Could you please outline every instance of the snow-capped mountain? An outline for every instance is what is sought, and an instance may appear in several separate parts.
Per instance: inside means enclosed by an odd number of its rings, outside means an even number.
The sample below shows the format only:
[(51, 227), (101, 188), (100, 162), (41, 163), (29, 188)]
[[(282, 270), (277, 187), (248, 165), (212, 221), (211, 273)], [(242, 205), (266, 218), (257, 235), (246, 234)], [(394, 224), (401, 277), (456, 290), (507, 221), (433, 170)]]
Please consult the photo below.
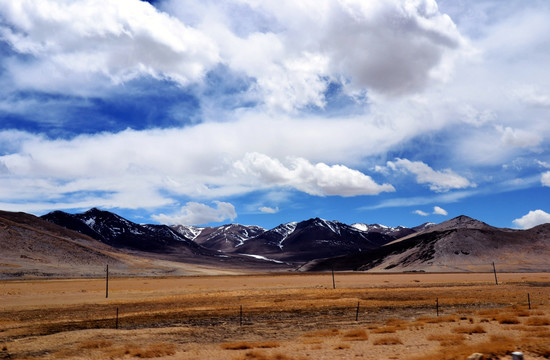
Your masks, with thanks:
[(294, 222), (280, 225), (248, 240), (234, 251), (243, 254), (255, 254), (289, 262), (301, 262), (313, 259), (335, 256), (373, 249), (393, 240), (391, 236), (375, 232), (365, 232), (337, 221), (332, 221), (317, 218), (299, 222)]
[(528, 230), (518, 230), (493, 227), (482, 222), (462, 215), (436, 225), (421, 226), (422, 230), (398, 239), (367, 253), (357, 253), (329, 259), (317, 259), (305, 265), (303, 270), (316, 271), (329, 269), (371, 271), (377, 272), (430, 271), (453, 272), (469, 271), (486, 272), (492, 271), (492, 263), (495, 262), (501, 271), (550, 271), (547, 259), (550, 254), (550, 224), (544, 224)]
[(393, 227), (377, 224), (373, 224), (355, 223), (351, 225), (351, 226), (361, 231), (366, 232), (375, 232), (380, 233), (391, 236), (397, 238), (405, 236), (413, 233), (419, 230), (411, 229), (403, 226)]
[(216, 227), (201, 227), (182, 225), (167, 226), (163, 225), (136, 224), (110, 212), (94, 209), (78, 214), (72, 214), (56, 211), (43, 216), (48, 221), (82, 233), (115, 247), (158, 253), (186, 250), (196, 254), (218, 256), (222, 254), (238, 256), (244, 255), (258, 259), (274, 260), (298, 264), (314, 259), (343, 255), (375, 249), (404, 235), (412, 234), (414, 230), (402, 227), (393, 228), (375, 224), (371, 225), (361, 224), (348, 225), (340, 222), (316, 218), (303, 221), (286, 223), (269, 230), (256, 226), (229, 224)]
[(42, 216), (43, 219), (69, 229), (77, 231), (105, 243), (118, 248), (123, 248), (153, 252), (171, 252), (175, 248), (188, 250), (194, 253), (202, 253), (209, 252), (193, 241), (180, 234), (169, 227), (164, 225), (140, 225), (127, 220), (113, 213), (94, 208), (83, 213), (77, 214), (70, 214), (60, 211), (56, 211)]
[[(230, 224), (217, 227), (194, 228), (196, 235), (192, 238), (196, 243), (209, 249), (225, 252), (231, 252), (236, 248), (243, 245), (248, 240), (266, 231), (265, 229), (258, 226), (251, 226), (236, 224)], [(179, 229), (183, 226), (171, 226), (175, 229)], [(196, 231), (200, 228), (200, 232)]]

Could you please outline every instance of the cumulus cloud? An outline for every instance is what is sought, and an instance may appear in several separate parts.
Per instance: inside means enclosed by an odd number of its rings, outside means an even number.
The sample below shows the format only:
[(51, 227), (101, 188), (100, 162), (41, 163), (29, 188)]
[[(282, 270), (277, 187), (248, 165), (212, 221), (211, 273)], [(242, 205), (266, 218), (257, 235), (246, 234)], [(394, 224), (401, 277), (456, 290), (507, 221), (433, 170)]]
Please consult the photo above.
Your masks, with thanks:
[[(317, 196), (337, 195), (342, 196), (371, 195), (394, 191), (393, 185), (379, 184), (367, 175), (344, 165), (330, 165), (320, 162), (313, 163), (302, 157), (291, 157), (283, 152), (283, 162), (274, 157), (259, 153), (247, 153), (243, 151), (250, 146), (260, 148), (265, 145), (265, 126), (255, 125), (262, 128), (257, 134), (254, 126), (249, 127), (232, 124), (215, 129), (210, 123), (190, 128), (142, 131), (127, 130), (116, 134), (83, 135), (69, 140), (53, 140), (35, 135), (21, 138), (20, 143), (7, 154), (1, 156), (0, 197), (6, 202), (27, 204), (29, 211), (37, 211), (32, 206), (43, 208), (36, 199), (62, 204), (67, 203), (69, 198), (80, 205), (89, 203), (93, 206), (129, 208), (152, 208), (175, 203), (178, 196), (214, 199), (231, 196), (237, 196), (259, 190), (293, 189)], [(316, 148), (317, 139), (313, 138), (311, 144), (299, 137), (287, 141), (286, 151), (298, 153), (303, 146), (309, 151)], [(236, 138), (247, 131), (251, 140), (239, 142), (239, 147), (226, 142), (228, 138)], [(314, 158), (322, 156), (321, 149), (308, 154)], [(332, 155), (345, 158), (346, 151), (338, 150)], [(8, 135), (0, 132), (0, 138)]]
[(546, 223), (550, 223), (550, 214), (542, 210), (538, 209), (539, 210), (529, 211), (529, 213), (520, 218), (513, 220), (513, 223), (519, 227), (524, 229), (528, 229), (538, 225)]
[(444, 209), (438, 206), (434, 206), (433, 213), (433, 214), (437, 215), (441, 215), (445, 216), (448, 215), (448, 212)]
[(414, 174), (418, 183), (423, 184), (429, 184), (430, 189), (437, 192), (444, 192), (453, 189), (461, 189), (474, 186), (468, 179), (457, 174), (449, 169), (438, 171), (434, 170), (425, 163), (418, 161), (413, 162), (406, 159), (395, 159), (397, 160), (387, 162), (387, 165), (390, 169)]
[(203, 33), (182, 23), (177, 19), (159, 11), (149, 3), (137, 0), (101, 1), (83, 0), (79, 1), (25, 0), (15, 2), (2, 0), (0, 14), (4, 21), (0, 28), (0, 39), (8, 43), (15, 52), (29, 56), (29, 62), (8, 62), (7, 66), (17, 84), (22, 87), (76, 91), (79, 86), (93, 87), (97, 81), (105, 77), (115, 84), (143, 75), (169, 79), (183, 85), (200, 80), (209, 69), (220, 61), (216, 44)]
[(546, 172), (541, 175), (541, 182), (543, 186), (549, 186), (550, 188), (550, 171)]
[[(438, 206), (434, 206), (432, 214), (437, 215), (448, 215), (447, 211), (444, 209)], [(431, 215), (429, 213), (422, 210), (414, 210), (413, 213), (422, 216), (427, 216)]]
[(285, 165), (280, 161), (259, 153), (247, 153), (243, 159), (234, 163), (235, 173), (239, 176), (244, 176), (259, 183), (274, 186), (288, 186), (312, 195), (320, 196), (335, 195), (343, 196), (374, 195), (384, 192), (391, 192), (396, 190), (389, 184), (379, 185), (367, 175), (342, 165), (334, 165), (330, 166), (323, 163), (311, 164), (308, 160), (301, 158), (288, 158), (289, 166)]
[(278, 1), (252, 1), (218, 2), (190, 1), (183, 2), (171, 0), (163, 3), (161, 7), (176, 17), (183, 23), (192, 25), (215, 41), (225, 64), (234, 70), (246, 74), (255, 80), (255, 86), (250, 89), (270, 108), (290, 111), (312, 105), (323, 108), (326, 104), (325, 93), (331, 81), (341, 83), (349, 94), (367, 88), (385, 94), (399, 95), (406, 94), (425, 87), (434, 79), (442, 80), (452, 67), (453, 60), (463, 49), (465, 41), (448, 15), (440, 13), (434, 0), (422, 0), (414, 2), (397, 0), (388, 1), (374, 0), (366, 4), (360, 0), (342, 1), (327, 0), (294, 2), (290, 0)]
[(154, 220), (164, 224), (202, 225), (212, 222), (220, 222), (228, 220), (233, 221), (237, 216), (235, 208), (231, 203), (218, 201), (214, 201), (215, 207), (212, 207), (205, 204), (194, 202), (189, 202), (176, 213), (167, 215), (165, 214), (153, 215), (152, 217)]
[(515, 94), (519, 100), (531, 105), (538, 106), (546, 107), (550, 107), (550, 94), (545, 93), (539, 89), (532, 86), (523, 86), (516, 90)]
[(265, 207), (260, 207), (259, 209), (262, 213), (273, 214), (280, 212), (278, 207), (269, 207), (263, 206)]
[(536, 147), (542, 142), (543, 138), (539, 134), (532, 132), (524, 130), (518, 129), (513, 129), (510, 127), (497, 127), (497, 129), (501, 134), (501, 141), (506, 145), (514, 147)]

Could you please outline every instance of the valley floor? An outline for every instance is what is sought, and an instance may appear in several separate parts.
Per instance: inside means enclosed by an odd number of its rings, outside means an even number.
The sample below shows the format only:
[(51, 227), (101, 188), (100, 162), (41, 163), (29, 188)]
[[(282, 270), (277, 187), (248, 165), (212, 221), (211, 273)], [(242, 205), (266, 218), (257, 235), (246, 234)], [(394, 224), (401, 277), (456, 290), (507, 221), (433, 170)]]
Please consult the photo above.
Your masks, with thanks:
[(489, 358), (510, 358), (510, 352), (520, 350), (526, 354), (525, 359), (542, 359), (550, 356), (550, 273), (520, 273), (498, 274), (498, 286), (492, 273), (444, 274), (415, 273), (397, 274), (335, 273), (334, 288), (331, 273), (303, 274), (286, 274), (178, 277), (170, 278), (110, 278), (107, 299), (105, 279), (0, 281), (0, 359), (121, 359), (144, 358), (177, 359), (293, 360), (318, 359), (464, 359), (473, 352), (482, 352)]

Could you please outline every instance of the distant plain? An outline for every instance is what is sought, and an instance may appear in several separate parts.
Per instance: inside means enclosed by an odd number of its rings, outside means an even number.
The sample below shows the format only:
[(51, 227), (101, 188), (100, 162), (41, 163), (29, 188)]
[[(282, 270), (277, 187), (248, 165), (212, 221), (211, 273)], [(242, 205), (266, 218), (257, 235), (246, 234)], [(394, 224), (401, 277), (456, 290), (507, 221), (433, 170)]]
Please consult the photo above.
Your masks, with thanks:
[(375, 358), (384, 359), (464, 359), (469, 353), (482, 352), (494, 358), (509, 358), (510, 351), (523, 350), (530, 359), (549, 358), (550, 348), (550, 273), (499, 273), (497, 286), (492, 273), (424, 273), (390, 274), (335, 273), (334, 286), (329, 272), (309, 274), (260, 274), (254, 275), (127, 278), (115, 277), (110, 279), (107, 299), (105, 279), (13, 280), (0, 282), (0, 358), (21, 359), (121, 359), (144, 358), (187, 359), (259, 359), (276, 360)]

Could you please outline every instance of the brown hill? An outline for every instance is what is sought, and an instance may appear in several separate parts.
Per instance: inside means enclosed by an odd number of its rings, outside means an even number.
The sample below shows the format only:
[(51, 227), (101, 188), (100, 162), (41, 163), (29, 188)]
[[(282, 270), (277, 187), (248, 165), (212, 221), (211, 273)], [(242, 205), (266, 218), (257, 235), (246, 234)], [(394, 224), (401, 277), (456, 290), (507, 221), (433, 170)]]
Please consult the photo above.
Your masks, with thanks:
[(394, 241), (372, 252), (310, 262), (304, 266), (303, 270), (317, 271), (333, 268), (341, 270), (355, 270), (377, 272), (428, 271), (433, 272), (492, 271), (492, 263), (495, 263), (499, 271), (519, 272), (550, 271), (550, 224), (545, 224), (526, 230), (517, 230), (493, 227), (466, 216), (460, 216), (420, 232)]
[(64, 276), (69, 275), (78, 276), (82, 274), (99, 273), (109, 263), (113, 269), (119, 269), (126, 264), (114, 254), (110, 253), (108, 247), (86, 236), (55, 225), (29, 214), (0, 211), (0, 277), (29, 276)]
[(108, 263), (110, 273), (114, 275), (133, 276), (223, 274), (243, 273), (243, 269), (264, 269), (266, 262), (246, 257), (229, 257), (224, 255), (212, 256), (203, 256), (191, 253), (174, 252), (166, 254), (127, 249), (119, 249), (83, 234), (66, 228), (29, 214), (0, 211), (0, 279), (27, 277), (78, 277), (85, 276), (100, 277), (105, 276), (104, 269)]

